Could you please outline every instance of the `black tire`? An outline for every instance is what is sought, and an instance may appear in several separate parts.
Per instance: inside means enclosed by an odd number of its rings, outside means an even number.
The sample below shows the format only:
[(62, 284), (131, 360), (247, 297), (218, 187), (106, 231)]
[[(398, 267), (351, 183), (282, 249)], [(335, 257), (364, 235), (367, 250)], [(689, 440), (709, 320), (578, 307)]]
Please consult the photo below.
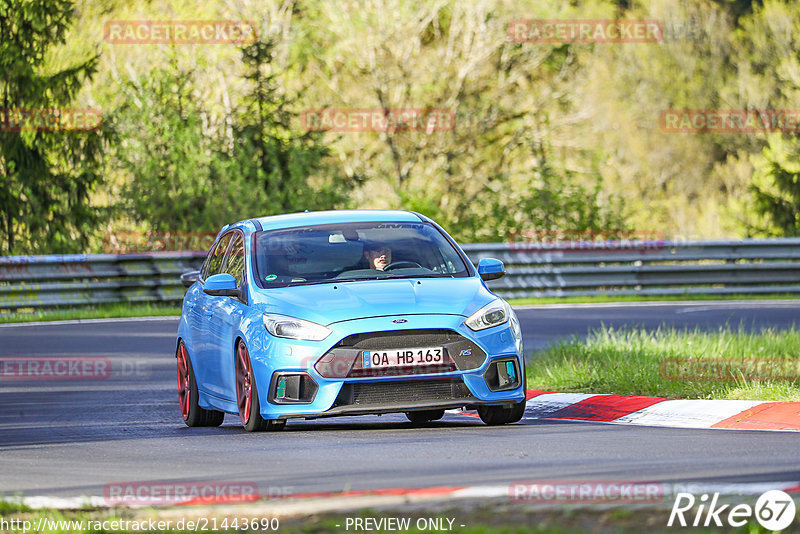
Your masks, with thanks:
[[(240, 419), (245, 430), (249, 432), (258, 432), (268, 430), (282, 430), (285, 426), (286, 420), (265, 420), (260, 413), (260, 405), (257, 386), (247, 348), (243, 341), (239, 340), (236, 350), (236, 377), (237, 385), (236, 390)], [(244, 403), (246, 395), (249, 399), (249, 407)], [(245, 388), (245, 378), (247, 386)]]
[(507, 405), (501, 406), (478, 406), (478, 413), (482, 421), (486, 424), (492, 426), (514, 423), (518, 422), (523, 417), (526, 405), (525, 401), (509, 406)]
[(444, 416), (445, 410), (443, 409), (426, 410), (406, 412), (406, 416), (412, 424), (413, 423), (418, 424), (438, 420)]
[[(198, 405), (198, 388), (190, 356), (182, 339), (176, 352), (178, 372), (179, 407), (185, 424), (190, 427), (215, 427), (222, 424), (224, 417), (224, 412), (205, 409)], [(183, 397), (188, 392), (188, 399)]]

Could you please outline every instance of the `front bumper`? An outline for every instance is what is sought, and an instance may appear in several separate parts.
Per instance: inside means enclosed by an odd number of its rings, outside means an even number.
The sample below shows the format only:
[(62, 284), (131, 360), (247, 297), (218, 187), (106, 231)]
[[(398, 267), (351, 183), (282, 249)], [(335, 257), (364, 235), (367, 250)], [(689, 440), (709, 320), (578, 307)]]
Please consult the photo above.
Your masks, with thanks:
[[(406, 315), (352, 320), (329, 325), (333, 333), (321, 342), (300, 341), (275, 338), (265, 333), (250, 348), (251, 358), (257, 382), (262, 416), (266, 419), (310, 418), (400, 412), (427, 409), (444, 409), (487, 404), (497, 405), (521, 402), (525, 399), (525, 373), (521, 342), (515, 336), (509, 323), (475, 333), (463, 324), (464, 317), (455, 315)], [(383, 348), (390, 346), (395, 335), (403, 343), (422, 343), (426, 339), (445, 347), (449, 360), (446, 365), (408, 369), (376, 374), (360, 368), (357, 356), (372, 343), (381, 342)], [(516, 375), (516, 382), (499, 391), (497, 387), (497, 370), (507, 367)], [(287, 383), (304, 385), (294, 388), (304, 398), (298, 402), (277, 398), (279, 386), (285, 391)], [(302, 380), (277, 381), (281, 377), (302, 376)], [(364, 333), (381, 333), (374, 336), (364, 341)], [(397, 324), (391, 321), (400, 317), (407, 323)]]

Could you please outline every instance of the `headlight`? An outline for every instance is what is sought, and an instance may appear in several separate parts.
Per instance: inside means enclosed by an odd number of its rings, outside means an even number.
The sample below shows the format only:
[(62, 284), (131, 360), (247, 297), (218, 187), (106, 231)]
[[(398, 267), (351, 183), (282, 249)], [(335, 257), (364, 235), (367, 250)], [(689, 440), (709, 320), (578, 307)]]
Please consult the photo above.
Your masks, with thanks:
[(515, 340), (522, 341), (522, 333), (521, 326), (517, 317), (513, 310), (510, 310), (510, 319), (511, 329), (514, 336)]
[(477, 331), (502, 324), (508, 321), (512, 313), (509, 305), (502, 299), (496, 299), (473, 314), (464, 323), (472, 330)]
[(517, 352), (520, 356), (523, 356), (523, 339), (521, 327), (518, 318), (512, 309), (510, 312), (510, 324), (512, 333), (515, 339), (516, 346)]
[(328, 328), (316, 323), (284, 315), (267, 313), (263, 315), (263, 320), (265, 327), (270, 334), (277, 337), (301, 340), (321, 341), (327, 337), (331, 332)]

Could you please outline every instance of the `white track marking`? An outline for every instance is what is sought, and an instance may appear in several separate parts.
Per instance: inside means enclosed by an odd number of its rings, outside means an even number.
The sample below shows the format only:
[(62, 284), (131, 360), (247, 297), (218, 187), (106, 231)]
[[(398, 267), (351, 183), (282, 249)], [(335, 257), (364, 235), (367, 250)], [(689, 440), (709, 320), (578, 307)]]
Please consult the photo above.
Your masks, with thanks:
[(683, 428), (708, 428), (721, 421), (760, 404), (765, 401), (713, 400), (667, 400), (616, 419), (614, 423), (629, 423), (641, 425), (678, 427)]

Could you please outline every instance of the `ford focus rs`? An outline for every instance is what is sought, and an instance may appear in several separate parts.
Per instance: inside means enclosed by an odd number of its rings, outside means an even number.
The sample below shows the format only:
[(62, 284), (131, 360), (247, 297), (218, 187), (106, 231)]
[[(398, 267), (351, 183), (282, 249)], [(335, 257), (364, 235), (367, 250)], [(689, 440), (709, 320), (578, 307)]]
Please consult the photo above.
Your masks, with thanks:
[(282, 429), (288, 419), (404, 412), (412, 423), (422, 423), (442, 418), (446, 409), (477, 409), (480, 418), (490, 426), (520, 421), (525, 408), (525, 372), (520, 325), (510, 306), (487, 289), (485, 282), (504, 275), (501, 261), (484, 257), (476, 269), (455, 241), (431, 219), (409, 211), (341, 211), (292, 214), (250, 219), (222, 228), (200, 270), (181, 277), (188, 288), (183, 304), (176, 345), (179, 406), (187, 426), (220, 426), (225, 413), (238, 414), (246, 430)]

